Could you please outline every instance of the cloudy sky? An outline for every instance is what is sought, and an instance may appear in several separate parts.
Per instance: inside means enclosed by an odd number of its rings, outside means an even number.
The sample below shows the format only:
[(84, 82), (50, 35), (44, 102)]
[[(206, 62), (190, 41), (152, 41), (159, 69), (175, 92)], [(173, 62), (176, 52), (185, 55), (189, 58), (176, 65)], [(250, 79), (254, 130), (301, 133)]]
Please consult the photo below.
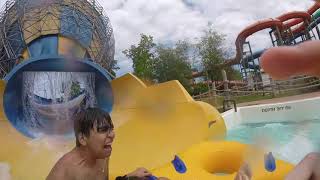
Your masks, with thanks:
[[(194, 40), (194, 38), (201, 36), (210, 21), (215, 30), (226, 35), (226, 46), (234, 51), (234, 42), (238, 34), (242, 29), (258, 20), (269, 18), (276, 17), (286, 12), (297, 10), (306, 10), (313, 4), (312, 0), (222, 0), (130, 0), (98, 0), (111, 20), (114, 30), (116, 42), (116, 58), (121, 69), (117, 72), (118, 77), (124, 73), (132, 71), (132, 62), (124, 56), (121, 52), (132, 44), (137, 44), (141, 33), (149, 34), (154, 36), (156, 42), (167, 43), (173, 43), (178, 40), (185, 39)], [(271, 45), (267, 31), (262, 31), (249, 38), (250, 42), (255, 50), (263, 49)], [(4, 0), (0, 0), (1, 6), (4, 4)]]

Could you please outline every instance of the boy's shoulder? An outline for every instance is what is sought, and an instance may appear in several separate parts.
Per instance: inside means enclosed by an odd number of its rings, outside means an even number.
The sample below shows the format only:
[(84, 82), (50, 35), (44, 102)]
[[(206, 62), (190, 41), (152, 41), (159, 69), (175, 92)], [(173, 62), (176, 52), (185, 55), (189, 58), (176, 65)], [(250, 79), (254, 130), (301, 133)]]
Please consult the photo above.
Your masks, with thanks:
[(47, 180), (53, 180), (60, 179), (58, 180), (66, 179), (67, 176), (68, 178), (68, 174), (73, 174), (69, 172), (72, 171), (72, 170), (74, 166), (73, 159), (74, 159), (72, 153), (70, 152), (61, 157), (54, 166), (49, 174), (49, 175), (47, 178)]

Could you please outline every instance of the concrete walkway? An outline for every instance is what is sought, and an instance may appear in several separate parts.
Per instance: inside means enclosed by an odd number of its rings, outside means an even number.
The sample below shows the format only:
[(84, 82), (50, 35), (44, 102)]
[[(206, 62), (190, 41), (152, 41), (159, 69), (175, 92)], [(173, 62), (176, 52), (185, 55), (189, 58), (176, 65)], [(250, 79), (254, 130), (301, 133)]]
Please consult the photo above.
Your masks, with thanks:
[(238, 107), (249, 106), (263, 104), (268, 104), (284, 102), (288, 101), (304, 99), (316, 97), (320, 97), (320, 91), (318, 91), (316, 92), (310, 93), (298, 95), (285, 97), (269, 99), (265, 100), (256, 101), (241, 103), (237, 104)]

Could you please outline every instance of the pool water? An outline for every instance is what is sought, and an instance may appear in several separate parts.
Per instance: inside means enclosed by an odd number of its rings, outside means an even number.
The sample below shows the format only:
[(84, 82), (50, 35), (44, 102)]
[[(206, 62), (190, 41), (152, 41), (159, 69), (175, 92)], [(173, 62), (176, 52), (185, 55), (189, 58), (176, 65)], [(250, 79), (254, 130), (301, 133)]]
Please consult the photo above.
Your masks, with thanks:
[(320, 152), (320, 120), (312, 120), (310, 121), (303, 121), (295, 123), (290, 122), (280, 123), (270, 123), (248, 124), (242, 125), (236, 128), (228, 131), (226, 139), (232, 141), (237, 141), (242, 143), (255, 145), (269, 152), (272, 152), (277, 158), (296, 164), (309, 152)]

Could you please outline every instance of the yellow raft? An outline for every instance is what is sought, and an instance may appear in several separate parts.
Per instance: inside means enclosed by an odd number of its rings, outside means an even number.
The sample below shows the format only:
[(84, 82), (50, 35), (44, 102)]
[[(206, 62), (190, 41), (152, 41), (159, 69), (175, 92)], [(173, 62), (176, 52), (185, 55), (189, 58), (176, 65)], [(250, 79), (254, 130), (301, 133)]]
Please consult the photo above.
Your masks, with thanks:
[(181, 163), (178, 167), (174, 167), (174, 163), (170, 163), (160, 168), (153, 171), (153, 175), (160, 177), (166, 177), (172, 180), (234, 180), (236, 174), (240, 167), (244, 162), (248, 162), (252, 169), (253, 176), (252, 180), (283, 180), (288, 173), (293, 167), (292, 165), (283, 161), (276, 160), (276, 168), (273, 172), (269, 172), (265, 169), (264, 158), (264, 152), (254, 149), (250, 146), (235, 142), (220, 141), (222, 142), (205, 142), (194, 146), (178, 156), (185, 166), (185, 170), (182, 166), (182, 172), (177, 172), (181, 170)]

